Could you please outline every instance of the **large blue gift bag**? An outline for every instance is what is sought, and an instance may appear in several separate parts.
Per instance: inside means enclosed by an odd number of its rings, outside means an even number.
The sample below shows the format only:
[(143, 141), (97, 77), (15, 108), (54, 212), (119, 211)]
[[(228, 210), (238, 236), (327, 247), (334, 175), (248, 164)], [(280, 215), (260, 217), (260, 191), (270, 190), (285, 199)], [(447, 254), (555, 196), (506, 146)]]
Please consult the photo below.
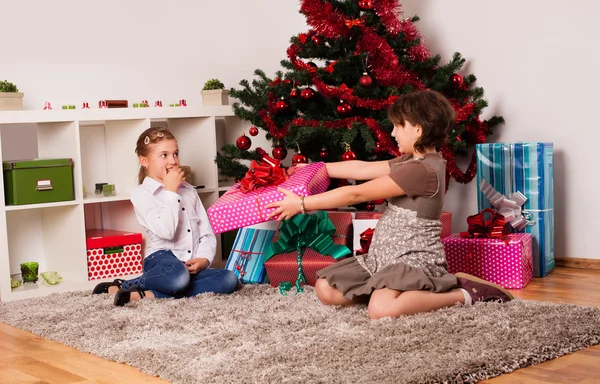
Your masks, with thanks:
[(233, 271), (237, 275), (240, 282), (248, 284), (250, 283), (259, 284), (265, 282), (266, 272), (263, 261), (263, 254), (271, 244), (272, 239), (275, 234), (276, 230), (249, 228), (248, 227), (239, 229), (226, 265), (226, 269)]
[(534, 277), (544, 277), (555, 268), (554, 245), (554, 211), (553, 164), (554, 152), (552, 143), (532, 142), (534, 143), (492, 143), (476, 145), (477, 163), (478, 209), (498, 208), (513, 228), (513, 232), (531, 233), (533, 238)]

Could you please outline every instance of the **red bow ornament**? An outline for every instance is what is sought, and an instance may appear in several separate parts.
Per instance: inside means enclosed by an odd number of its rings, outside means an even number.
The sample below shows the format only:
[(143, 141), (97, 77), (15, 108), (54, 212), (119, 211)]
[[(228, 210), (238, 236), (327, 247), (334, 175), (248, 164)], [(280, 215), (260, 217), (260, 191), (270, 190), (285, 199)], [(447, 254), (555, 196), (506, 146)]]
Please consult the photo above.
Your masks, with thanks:
[(374, 228), (368, 228), (367, 230), (363, 231), (360, 235), (360, 241), (361, 249), (356, 252), (356, 256), (357, 255), (367, 254), (371, 244), (373, 235), (375, 230)]
[[(461, 232), (460, 236), (464, 238), (492, 238), (503, 239), (508, 234), (508, 230), (504, 216), (492, 209), (488, 208), (483, 210), (477, 214), (468, 217), (467, 220), (468, 228), (467, 232)], [(490, 219), (486, 219), (486, 214), (490, 215)]]
[(345, 23), (348, 28), (358, 27), (363, 26), (363, 23), (361, 19), (359, 18), (354, 18), (352, 19), (345, 19)]
[(254, 160), (251, 163), (249, 169), (244, 177), (240, 182), (240, 189), (244, 192), (249, 192), (261, 187), (278, 185), (284, 182), (288, 177), (286, 170), (280, 166), (280, 161), (265, 155), (260, 163)]

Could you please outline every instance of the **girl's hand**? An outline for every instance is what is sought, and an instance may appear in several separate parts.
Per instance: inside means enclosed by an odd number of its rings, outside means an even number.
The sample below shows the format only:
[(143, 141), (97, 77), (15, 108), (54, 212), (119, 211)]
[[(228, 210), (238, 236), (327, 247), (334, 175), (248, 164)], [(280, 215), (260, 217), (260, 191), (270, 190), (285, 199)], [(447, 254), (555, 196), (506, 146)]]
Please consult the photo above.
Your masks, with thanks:
[(304, 163), (301, 163), (294, 165), (289, 168), (288, 168), (287, 172), (288, 176), (292, 175), (294, 172), (299, 170), (308, 165), (309, 164)]
[(186, 266), (190, 274), (196, 274), (201, 271), (205, 269), (209, 266), (209, 262), (208, 259), (204, 258), (194, 258), (196, 259), (191, 259), (186, 262), (185, 263)]
[(291, 218), (295, 215), (301, 212), (300, 203), (300, 197), (294, 193), (286, 189), (279, 187), (278, 191), (284, 194), (285, 198), (282, 200), (268, 204), (265, 208), (277, 208), (268, 216), (268, 220), (269, 219), (274, 216), (279, 215), (278, 221)]
[(162, 180), (166, 190), (173, 191), (171, 192), (177, 193), (179, 187), (185, 179), (184, 175), (184, 171), (179, 167), (174, 167), (168, 172), (166, 167), (163, 169)]

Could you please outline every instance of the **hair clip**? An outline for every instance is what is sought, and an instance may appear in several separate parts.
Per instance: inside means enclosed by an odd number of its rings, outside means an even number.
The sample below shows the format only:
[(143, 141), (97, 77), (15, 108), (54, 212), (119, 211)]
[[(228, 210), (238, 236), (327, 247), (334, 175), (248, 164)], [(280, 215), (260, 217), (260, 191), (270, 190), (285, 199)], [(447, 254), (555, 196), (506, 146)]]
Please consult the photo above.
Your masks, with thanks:
[(156, 137), (163, 138), (164, 136), (163, 132), (158, 131), (156, 135), (158, 136)]
[(147, 145), (150, 143), (150, 139), (149, 136), (146, 136), (144, 140), (144, 144)]

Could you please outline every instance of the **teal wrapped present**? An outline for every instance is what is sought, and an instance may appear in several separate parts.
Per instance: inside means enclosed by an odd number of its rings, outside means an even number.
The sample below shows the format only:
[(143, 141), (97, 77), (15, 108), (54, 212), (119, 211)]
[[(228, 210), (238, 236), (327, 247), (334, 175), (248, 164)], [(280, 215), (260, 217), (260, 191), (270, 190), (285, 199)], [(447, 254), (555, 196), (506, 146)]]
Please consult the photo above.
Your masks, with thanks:
[(477, 163), (478, 209), (495, 208), (503, 214), (515, 232), (531, 233), (533, 240), (534, 277), (544, 277), (555, 268), (554, 243), (554, 181), (553, 168), (554, 152), (552, 143), (531, 142), (529, 143), (492, 143), (476, 145)]
[(233, 271), (238, 277), (239, 281), (246, 284), (259, 284), (265, 282), (266, 274), (263, 259), (263, 254), (271, 244), (272, 239), (275, 234), (275, 230), (251, 228), (247, 227), (239, 230), (234, 242), (231, 252), (226, 265), (226, 269)]

